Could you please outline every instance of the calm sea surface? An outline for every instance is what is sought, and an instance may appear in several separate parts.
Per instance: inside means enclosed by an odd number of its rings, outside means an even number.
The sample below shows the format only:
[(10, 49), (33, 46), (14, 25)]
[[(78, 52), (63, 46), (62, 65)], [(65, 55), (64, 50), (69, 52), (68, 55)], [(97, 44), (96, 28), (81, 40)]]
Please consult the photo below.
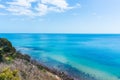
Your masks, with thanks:
[(0, 34), (0, 37), (8, 38), (13, 44), (14, 46), (24, 54), (29, 54), (32, 58), (37, 60), (44, 65), (49, 66), (47, 67), (53, 68), (58, 70), (63, 71), (67, 74), (72, 76), (79, 80), (80, 78), (84, 80), (120, 80), (120, 35), (110, 34), (109, 35), (105, 34), (81, 34)]

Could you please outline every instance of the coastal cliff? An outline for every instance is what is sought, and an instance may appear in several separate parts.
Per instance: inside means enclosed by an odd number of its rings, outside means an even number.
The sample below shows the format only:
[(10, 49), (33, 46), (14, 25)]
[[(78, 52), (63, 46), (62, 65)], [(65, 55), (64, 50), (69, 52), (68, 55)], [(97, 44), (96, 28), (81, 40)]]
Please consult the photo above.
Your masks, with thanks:
[(36, 61), (31, 59), (32, 58), (28, 55), (24, 55), (22, 54), (18, 51), (12, 46), (11, 42), (4, 38), (0, 38), (0, 80), (74, 80), (70, 78), (63, 73), (62, 72), (58, 72), (53, 70), (51, 70), (48, 68), (40, 64)]

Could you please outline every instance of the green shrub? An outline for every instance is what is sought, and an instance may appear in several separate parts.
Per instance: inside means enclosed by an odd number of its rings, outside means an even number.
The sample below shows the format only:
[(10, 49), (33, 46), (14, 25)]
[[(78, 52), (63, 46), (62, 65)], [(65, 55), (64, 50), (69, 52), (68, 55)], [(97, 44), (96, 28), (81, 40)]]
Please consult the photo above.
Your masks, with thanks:
[(5, 68), (7, 69), (3, 69), (3, 70), (0, 74), (0, 80), (21, 80), (18, 74), (18, 70), (13, 70), (15, 71), (10, 70), (10, 68)]
[(12, 61), (15, 57), (16, 53), (16, 49), (12, 46), (11, 42), (4, 38), (0, 38), (0, 62), (8, 62)]

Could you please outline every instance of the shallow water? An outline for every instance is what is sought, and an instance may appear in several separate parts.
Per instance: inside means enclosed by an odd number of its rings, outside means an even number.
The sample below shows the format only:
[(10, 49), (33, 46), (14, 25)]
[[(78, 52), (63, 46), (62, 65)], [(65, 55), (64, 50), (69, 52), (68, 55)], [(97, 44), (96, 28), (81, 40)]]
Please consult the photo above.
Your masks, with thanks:
[[(75, 74), (71, 76), (73, 76), (77, 78), (83, 78), (83, 80), (93, 80), (93, 78), (97, 80), (120, 80), (120, 35), (110, 34), (109, 35), (105, 34), (99, 35), (101, 34), (0, 34), (0, 37), (4, 37), (9, 39), (13, 44), (16, 48), (25, 54), (29, 54), (33, 59), (36, 59), (46, 65), (53, 68), (64, 71), (68, 74), (70, 75), (72, 74), (70, 73)], [(87, 78), (88, 76), (89, 78), (89, 79)]]

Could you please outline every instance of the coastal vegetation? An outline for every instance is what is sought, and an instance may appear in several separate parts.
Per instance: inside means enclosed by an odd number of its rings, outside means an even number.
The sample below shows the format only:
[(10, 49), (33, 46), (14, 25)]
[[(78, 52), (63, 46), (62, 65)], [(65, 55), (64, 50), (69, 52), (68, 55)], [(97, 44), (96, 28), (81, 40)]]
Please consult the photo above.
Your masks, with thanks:
[(18, 74), (18, 70), (13, 70), (13, 72), (10, 68), (6, 68), (5, 70), (4, 68), (0, 74), (0, 80), (20, 80), (20, 78)]

